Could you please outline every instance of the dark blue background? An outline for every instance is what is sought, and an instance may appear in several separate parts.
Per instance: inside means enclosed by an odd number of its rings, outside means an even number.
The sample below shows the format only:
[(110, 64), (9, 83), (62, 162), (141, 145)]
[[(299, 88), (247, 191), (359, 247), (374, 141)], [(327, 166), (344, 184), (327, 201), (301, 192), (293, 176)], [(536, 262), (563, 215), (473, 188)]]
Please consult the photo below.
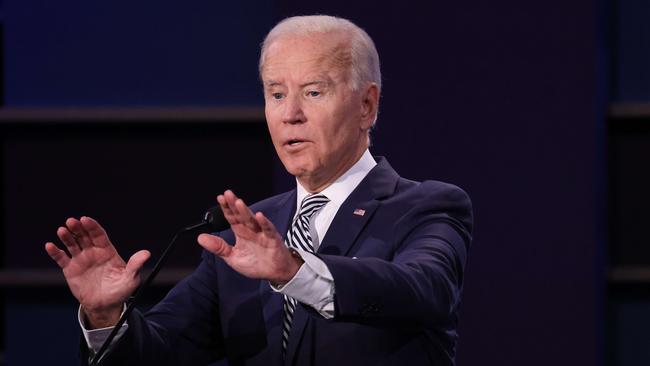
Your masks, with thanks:
[[(287, 15), (323, 13), (347, 17), (365, 29), (376, 42), (382, 63), (384, 88), (371, 152), (388, 157), (392, 165), (406, 178), (443, 180), (462, 186), (473, 198), (476, 224), (475, 238), (467, 270), (458, 359), (458, 365), (598, 365), (603, 359), (604, 243), (604, 138), (607, 68), (602, 3), (595, 0), (554, 1), (376, 2), (329, 1), (322, 5), (289, 0), (224, 2), (204, 1), (90, 1), (4, 0), (5, 49), (5, 98), (7, 106), (157, 106), (181, 105), (262, 106), (257, 70), (258, 46), (274, 23)], [(69, 337), (76, 337), (74, 305), (67, 307), (7, 306), (7, 359), (11, 365), (34, 364), (45, 359), (75, 357)], [(289, 187), (293, 182), (275, 162), (275, 192)], [(36, 341), (56, 344), (24, 361)], [(46, 330), (26, 335), (23, 326)]]

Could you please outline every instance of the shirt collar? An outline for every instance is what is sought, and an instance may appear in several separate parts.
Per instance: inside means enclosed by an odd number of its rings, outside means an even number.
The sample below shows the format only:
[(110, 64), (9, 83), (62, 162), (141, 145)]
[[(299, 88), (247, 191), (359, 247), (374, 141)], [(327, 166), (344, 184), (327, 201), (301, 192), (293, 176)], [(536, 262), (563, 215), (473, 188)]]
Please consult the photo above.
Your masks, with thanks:
[[(342, 204), (357, 186), (377, 163), (376, 162), (367, 148), (364, 153), (358, 161), (348, 170), (329, 186), (319, 193), (323, 194), (329, 199), (331, 203), (338, 207), (342, 205)], [(301, 202), (309, 193), (296, 179), (297, 185), (297, 211), (299, 210)]]

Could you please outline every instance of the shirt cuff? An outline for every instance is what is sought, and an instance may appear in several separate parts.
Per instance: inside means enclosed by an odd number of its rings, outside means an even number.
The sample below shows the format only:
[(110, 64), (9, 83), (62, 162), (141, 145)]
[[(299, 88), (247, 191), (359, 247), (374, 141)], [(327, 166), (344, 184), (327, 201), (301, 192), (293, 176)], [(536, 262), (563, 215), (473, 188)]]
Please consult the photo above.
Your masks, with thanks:
[[(82, 310), (80, 305), (78, 312), (78, 319), (83, 335), (92, 357), (101, 347), (104, 342), (108, 337), (114, 327), (99, 328), (90, 330), (86, 329), (84, 322)], [(120, 329), (112, 341), (111, 346), (117, 342), (128, 328), (127, 322), (125, 322)], [(124, 305), (121, 315), (123, 314), (126, 309), (126, 305)]]
[(304, 263), (299, 269), (295, 276), (288, 282), (281, 286), (270, 286), (273, 290), (293, 298), (300, 302), (311, 306), (325, 318), (330, 319), (334, 317), (334, 295), (335, 291), (333, 277), (327, 266), (322, 260), (312, 253), (297, 249), (297, 251), (304, 261)]

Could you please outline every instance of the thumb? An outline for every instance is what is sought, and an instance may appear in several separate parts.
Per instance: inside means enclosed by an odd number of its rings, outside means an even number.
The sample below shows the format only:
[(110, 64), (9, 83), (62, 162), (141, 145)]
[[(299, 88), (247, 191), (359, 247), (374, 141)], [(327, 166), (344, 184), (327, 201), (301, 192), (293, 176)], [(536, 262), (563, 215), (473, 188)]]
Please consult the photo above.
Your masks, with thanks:
[(216, 255), (224, 258), (230, 256), (232, 251), (232, 247), (221, 238), (217, 236), (208, 234), (200, 234), (197, 239), (198, 243), (205, 249), (210, 252)]
[(126, 265), (126, 271), (134, 275), (135, 276), (141, 269), (145, 262), (149, 259), (151, 255), (149, 251), (145, 250), (141, 250), (133, 254), (129, 259)]

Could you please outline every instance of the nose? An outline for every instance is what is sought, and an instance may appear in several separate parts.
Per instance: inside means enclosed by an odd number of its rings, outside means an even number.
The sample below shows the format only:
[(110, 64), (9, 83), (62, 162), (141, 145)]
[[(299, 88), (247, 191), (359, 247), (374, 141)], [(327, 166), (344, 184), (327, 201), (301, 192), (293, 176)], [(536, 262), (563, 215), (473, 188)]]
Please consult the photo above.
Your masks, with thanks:
[(302, 106), (302, 102), (299, 96), (294, 96), (291, 97), (287, 96), (285, 100), (284, 108), (284, 112), (282, 118), (284, 123), (292, 124), (305, 123), (306, 119)]

